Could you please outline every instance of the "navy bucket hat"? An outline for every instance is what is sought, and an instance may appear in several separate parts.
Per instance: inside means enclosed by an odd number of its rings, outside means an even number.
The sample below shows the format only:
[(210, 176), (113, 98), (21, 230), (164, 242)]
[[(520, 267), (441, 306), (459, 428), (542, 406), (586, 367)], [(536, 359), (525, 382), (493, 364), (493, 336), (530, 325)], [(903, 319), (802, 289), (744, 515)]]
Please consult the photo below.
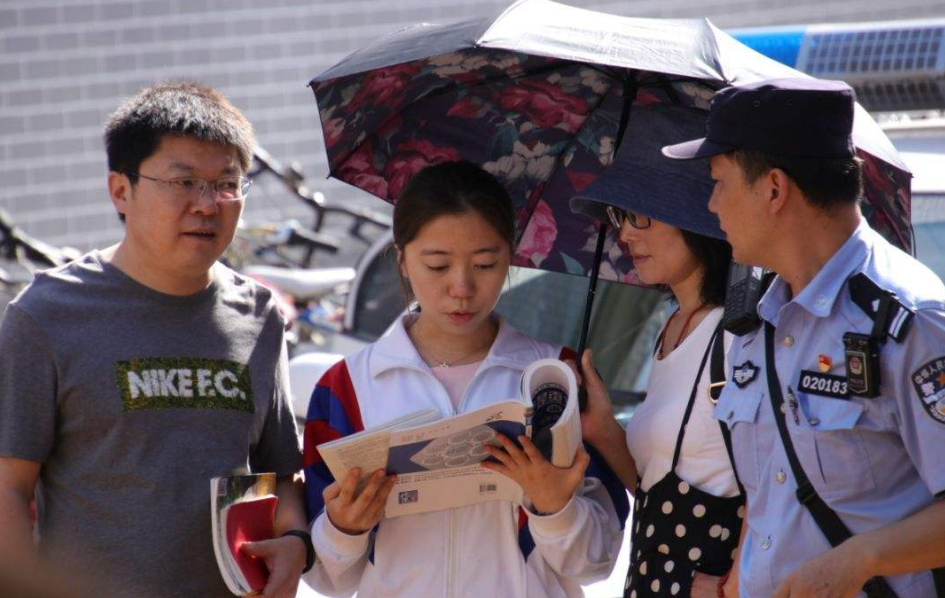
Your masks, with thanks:
[(631, 211), (693, 233), (724, 240), (726, 236), (720, 227), (718, 218), (707, 209), (714, 184), (706, 161), (677, 161), (669, 159), (662, 154), (663, 146), (680, 142), (705, 134), (706, 112), (701, 110), (661, 105), (644, 106), (633, 106), (626, 130), (613, 164), (587, 188), (573, 197), (570, 203), (572, 211), (602, 221), (607, 221), (605, 207), (609, 205)]

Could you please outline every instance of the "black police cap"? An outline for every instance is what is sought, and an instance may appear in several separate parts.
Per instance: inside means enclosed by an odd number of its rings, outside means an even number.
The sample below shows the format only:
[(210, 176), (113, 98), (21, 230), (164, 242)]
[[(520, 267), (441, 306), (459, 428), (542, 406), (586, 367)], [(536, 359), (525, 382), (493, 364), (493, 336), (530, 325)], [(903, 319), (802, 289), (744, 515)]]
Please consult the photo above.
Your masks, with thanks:
[(709, 157), (738, 149), (749, 149), (774, 154), (821, 158), (848, 158), (854, 156), (852, 136), (855, 99), (854, 91), (847, 83), (807, 78), (794, 78), (762, 81), (740, 86), (727, 87), (717, 92), (712, 101), (704, 138), (664, 147), (663, 154), (670, 158), (685, 160)]

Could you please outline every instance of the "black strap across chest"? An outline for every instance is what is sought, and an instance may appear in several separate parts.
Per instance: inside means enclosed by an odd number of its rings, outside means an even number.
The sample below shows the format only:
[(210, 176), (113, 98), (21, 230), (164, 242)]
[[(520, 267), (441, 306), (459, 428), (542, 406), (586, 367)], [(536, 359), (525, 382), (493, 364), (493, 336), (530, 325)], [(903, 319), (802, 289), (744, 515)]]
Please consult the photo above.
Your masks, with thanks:
[[(721, 325), (711, 345), (710, 372), (710, 383), (709, 394), (713, 404), (718, 402), (726, 382), (725, 371), (725, 359), (724, 332)], [(726, 422), (718, 420), (721, 433), (732, 468), (736, 483), (741, 496), (747, 496), (738, 474), (733, 451), (730, 431)]]
[(672, 463), (671, 470), (675, 472), (679, 460), (686, 427), (690, 418), (698, 391), (698, 387), (706, 364), (708, 360), (714, 340), (718, 333), (718, 329), (716, 329), (703, 355), (695, 377), (684, 415), (677, 436)]
[[(775, 327), (770, 323), (765, 321), (765, 366), (769, 391), (769, 395), (774, 417), (790, 467), (797, 484), (796, 496), (801, 504), (808, 510), (815, 522), (831, 545), (835, 547), (848, 539), (853, 535), (835, 511), (830, 508), (817, 493), (800, 463), (787, 428), (786, 415), (782, 414), (784, 400), (775, 364), (774, 351), (774, 343)], [(863, 590), (869, 598), (899, 598), (883, 577), (873, 577), (864, 584)]]
[[(686, 428), (693, 410), (700, 383), (707, 361), (710, 365), (710, 396), (715, 402), (721, 392), (721, 383), (725, 382), (724, 353), (724, 334), (720, 323), (715, 329), (701, 361), (694, 380), (689, 399), (678, 433), (672, 463), (671, 470), (675, 472), (680, 456)], [(736, 470), (730, 435), (727, 425), (719, 421), (720, 430), (724, 441), (740, 495), (745, 497), (745, 492)]]

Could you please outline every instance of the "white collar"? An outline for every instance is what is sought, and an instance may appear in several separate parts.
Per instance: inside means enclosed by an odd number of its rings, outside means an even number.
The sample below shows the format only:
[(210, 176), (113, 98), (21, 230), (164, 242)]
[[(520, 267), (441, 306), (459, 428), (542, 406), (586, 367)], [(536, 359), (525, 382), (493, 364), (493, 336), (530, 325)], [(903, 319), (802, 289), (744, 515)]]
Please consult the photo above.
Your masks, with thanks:
[[(375, 342), (369, 361), (370, 374), (375, 377), (391, 369), (405, 368), (429, 372), (429, 367), (422, 358), (408, 335), (406, 327), (407, 322), (416, 316), (408, 314), (399, 318), (394, 327), (385, 335)], [(493, 315), (498, 321), (499, 327), (497, 335), (480, 369), (496, 366), (501, 366), (523, 370), (533, 361), (537, 359), (535, 341), (514, 329), (500, 317)]]

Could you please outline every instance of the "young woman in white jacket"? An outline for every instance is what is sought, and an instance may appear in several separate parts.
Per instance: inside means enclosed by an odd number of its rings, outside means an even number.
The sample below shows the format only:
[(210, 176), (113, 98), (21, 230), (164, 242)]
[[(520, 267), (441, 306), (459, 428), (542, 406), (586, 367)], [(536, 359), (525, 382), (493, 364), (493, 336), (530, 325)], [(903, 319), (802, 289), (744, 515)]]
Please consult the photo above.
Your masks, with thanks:
[(383, 517), (384, 504), (395, 480), (380, 470), (372, 473), (362, 491), (357, 492), (358, 470), (343, 480), (334, 480), (315, 450), (320, 443), (378, 425), (416, 410), (433, 407), (450, 416), (519, 396), (522, 371), (535, 359), (572, 357), (574, 352), (523, 336), (491, 313), (510, 269), (514, 216), (508, 193), (496, 179), (474, 164), (459, 162), (428, 167), (413, 178), (398, 199), (394, 214), (394, 241), (404, 282), (421, 309), (402, 318), (390, 334), (334, 366), (319, 382), (312, 395), (305, 432), (307, 498), (317, 563), (304, 579), (319, 592), (333, 596), (435, 598), (468, 596), (529, 598), (582, 596), (581, 586), (609, 576), (620, 545), (628, 503), (621, 483), (581, 450), (570, 469), (553, 467), (526, 438), (501, 439), (504, 449), (492, 449), (496, 462), (482, 464), (514, 479), (524, 489), (525, 505), (499, 501), (389, 519)]

